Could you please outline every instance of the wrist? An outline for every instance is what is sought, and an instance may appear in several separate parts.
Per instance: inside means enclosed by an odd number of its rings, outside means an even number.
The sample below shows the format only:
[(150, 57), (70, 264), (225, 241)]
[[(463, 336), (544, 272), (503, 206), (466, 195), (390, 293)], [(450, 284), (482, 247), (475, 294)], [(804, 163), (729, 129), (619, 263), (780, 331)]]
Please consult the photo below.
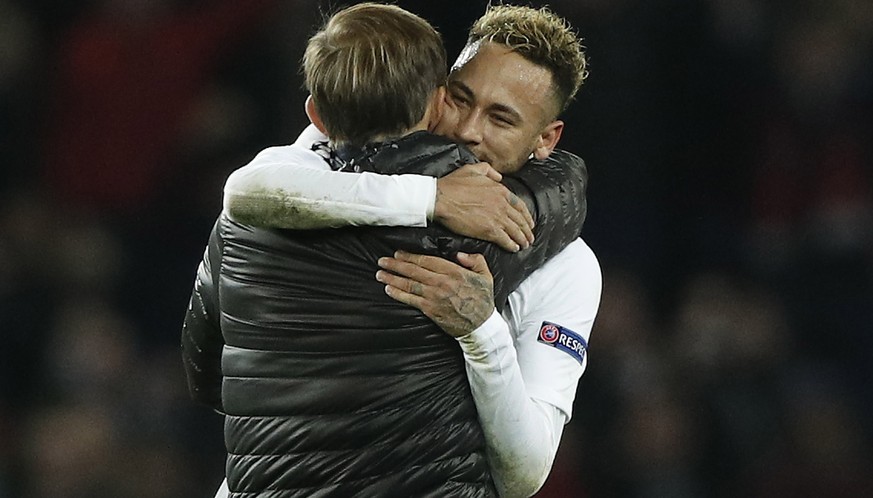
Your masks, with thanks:
[(505, 327), (507, 325), (495, 307), (486, 319), (479, 325), (466, 333), (455, 336), (456, 339), (460, 342), (475, 342), (476, 338), (488, 337), (494, 334), (499, 334)]
[(497, 358), (494, 355), (498, 352), (508, 348), (512, 349), (512, 341), (508, 326), (502, 317), (495, 309), (486, 321), (468, 334), (456, 338), (462, 350), (467, 358), (472, 361), (488, 358)]
[(438, 185), (439, 179), (434, 178), (431, 184), (430, 196), (430, 200), (427, 207), (426, 216), (428, 221), (434, 221), (439, 218), (436, 213), (438, 192), (439, 192)]

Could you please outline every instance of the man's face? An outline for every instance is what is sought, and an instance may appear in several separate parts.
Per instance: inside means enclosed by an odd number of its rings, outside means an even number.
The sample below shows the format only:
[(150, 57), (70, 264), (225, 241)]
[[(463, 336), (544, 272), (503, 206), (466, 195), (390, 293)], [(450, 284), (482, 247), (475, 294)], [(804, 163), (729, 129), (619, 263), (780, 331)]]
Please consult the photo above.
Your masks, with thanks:
[[(534, 151), (539, 158), (547, 157), (560, 135), (561, 121), (551, 121), (554, 110), (550, 74), (548, 70), (533, 63), (501, 44), (487, 42), (465, 49), (449, 77), (447, 96), (441, 120), (434, 131), (467, 146), (481, 159), (503, 173), (510, 173), (518, 170)], [(557, 136), (551, 144), (543, 135), (558, 125)]]

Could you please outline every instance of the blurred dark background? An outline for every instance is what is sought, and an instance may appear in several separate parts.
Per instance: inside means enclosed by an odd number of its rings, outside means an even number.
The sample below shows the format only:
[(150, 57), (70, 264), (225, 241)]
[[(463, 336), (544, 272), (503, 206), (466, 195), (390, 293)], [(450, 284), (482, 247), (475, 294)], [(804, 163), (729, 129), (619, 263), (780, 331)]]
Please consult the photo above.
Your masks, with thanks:
[[(570, 112), (561, 145), (586, 158), (590, 171), (590, 214), (583, 233), (603, 265), (605, 293), (591, 340), (590, 361), (552, 474), (540, 497), (873, 496), (871, 455), (873, 314), (873, 3), (868, 0), (556, 0), (548, 4), (576, 25), (588, 47), (592, 72)], [(0, 498), (210, 497), (224, 475), (220, 417), (188, 400), (178, 347), (180, 328), (197, 264), (220, 205), (223, 179), (265, 146), (291, 142), (306, 123), (298, 65), (305, 42), (325, 12), (349, 2), (257, 0), (111, 0), (83, 2), (0, 0), (0, 390)], [(487, 2), (445, 0), (437, 2), (398, 2), (434, 23), (444, 35), (451, 59), (460, 51), (466, 30)]]

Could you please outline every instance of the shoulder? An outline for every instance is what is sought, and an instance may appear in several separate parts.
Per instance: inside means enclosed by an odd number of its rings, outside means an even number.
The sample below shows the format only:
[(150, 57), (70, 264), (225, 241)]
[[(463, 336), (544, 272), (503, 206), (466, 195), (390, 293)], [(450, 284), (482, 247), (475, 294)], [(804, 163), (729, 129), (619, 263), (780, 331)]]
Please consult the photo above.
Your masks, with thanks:
[[(527, 165), (535, 165), (546, 170), (567, 168), (587, 174), (587, 169), (584, 160), (580, 157), (573, 153), (562, 149), (554, 149), (547, 158), (543, 159), (532, 158), (528, 160)], [(523, 171), (530, 168), (522, 168)]]
[(412, 133), (401, 139), (398, 143), (404, 143), (407, 150), (412, 151), (413, 155), (422, 157), (439, 158), (448, 158), (455, 162), (464, 163), (478, 162), (476, 158), (468, 148), (445, 137), (426, 131), (420, 131)]
[(373, 158), (374, 165), (378, 168), (377, 172), (385, 174), (397, 174), (408, 173), (439, 177), (449, 173), (461, 165), (475, 161), (475, 157), (464, 147), (444, 137), (436, 135), (426, 131), (418, 131), (407, 135), (395, 141), (386, 143)]
[(587, 278), (595, 279), (599, 282), (601, 278), (601, 271), (599, 262), (593, 251), (583, 239), (577, 238), (558, 253), (538, 270), (535, 274), (540, 272), (552, 274), (569, 272), (572, 276), (583, 276)]
[(282, 164), (301, 164), (306, 165), (311, 164), (326, 165), (323, 157), (313, 150), (313, 145), (317, 143), (327, 141), (327, 137), (317, 130), (313, 125), (308, 125), (293, 143), (288, 145), (281, 145), (268, 147), (262, 150), (247, 164), (243, 167), (263, 165)]
[(290, 145), (285, 145), (269, 147), (259, 152), (246, 166), (255, 166), (267, 164), (290, 163), (323, 163), (324, 159), (314, 151), (299, 144), (294, 144)]
[(282, 176), (287, 176), (303, 168), (308, 169), (330, 169), (324, 159), (316, 153), (296, 144), (292, 145), (276, 146), (267, 148), (258, 153), (251, 161), (231, 173), (226, 181), (225, 192), (239, 190), (248, 191), (251, 185), (260, 185), (265, 182), (271, 181)]
[(577, 238), (523, 281), (516, 291), (521, 294), (536, 301), (551, 299), (558, 299), (565, 302), (576, 302), (595, 303), (599, 302), (602, 288), (602, 276), (600, 264), (592, 249), (581, 238)]
[(554, 149), (544, 162), (549, 162), (564, 165), (582, 165), (584, 168), (584, 160), (574, 153), (561, 149)]

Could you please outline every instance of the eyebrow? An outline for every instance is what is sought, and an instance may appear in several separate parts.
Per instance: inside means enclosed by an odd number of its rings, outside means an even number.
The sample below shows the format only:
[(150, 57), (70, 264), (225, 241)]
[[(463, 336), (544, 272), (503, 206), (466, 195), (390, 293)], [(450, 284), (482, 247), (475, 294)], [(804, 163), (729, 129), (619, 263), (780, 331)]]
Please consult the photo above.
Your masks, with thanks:
[[(509, 115), (509, 117), (517, 122), (522, 122), (522, 117), (520, 113), (512, 107), (508, 105), (499, 103), (493, 103), (488, 106), (488, 109)], [(457, 80), (449, 80), (449, 86), (458, 90), (470, 99), (475, 98), (475, 93), (466, 85), (462, 82)]]

